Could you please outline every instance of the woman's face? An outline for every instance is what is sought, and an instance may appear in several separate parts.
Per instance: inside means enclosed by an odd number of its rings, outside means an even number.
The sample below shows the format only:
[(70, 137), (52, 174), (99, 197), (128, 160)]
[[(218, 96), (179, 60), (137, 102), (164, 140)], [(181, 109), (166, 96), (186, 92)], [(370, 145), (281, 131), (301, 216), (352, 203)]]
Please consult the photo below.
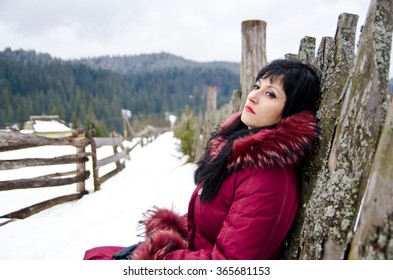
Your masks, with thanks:
[(263, 127), (277, 124), (281, 118), (281, 116), (286, 99), (286, 95), (282, 85), (282, 80), (278, 78), (271, 80), (268, 78), (261, 78), (256, 83), (253, 90), (249, 94), (245, 105), (242, 112), (241, 118), (242, 122), (250, 128)]

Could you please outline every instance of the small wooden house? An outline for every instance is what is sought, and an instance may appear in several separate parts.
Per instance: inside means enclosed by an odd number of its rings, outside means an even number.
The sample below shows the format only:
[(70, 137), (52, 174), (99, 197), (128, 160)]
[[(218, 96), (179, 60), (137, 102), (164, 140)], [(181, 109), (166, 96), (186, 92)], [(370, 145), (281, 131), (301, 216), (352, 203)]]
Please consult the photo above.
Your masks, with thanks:
[(61, 118), (57, 115), (43, 115), (39, 116), (30, 116), (29, 121), (25, 122), (23, 130), (21, 131), (22, 133), (31, 134), (53, 138), (61, 138), (65, 137), (72, 136), (74, 130), (66, 125), (65, 121), (61, 120)]

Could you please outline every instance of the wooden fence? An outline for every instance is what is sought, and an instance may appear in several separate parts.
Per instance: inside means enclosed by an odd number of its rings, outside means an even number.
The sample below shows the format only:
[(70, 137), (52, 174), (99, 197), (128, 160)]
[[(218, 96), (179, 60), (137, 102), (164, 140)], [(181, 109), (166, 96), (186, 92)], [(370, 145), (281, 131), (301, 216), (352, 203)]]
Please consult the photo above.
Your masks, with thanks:
[[(140, 144), (140, 140), (132, 147), (123, 147), (123, 136), (113, 133), (112, 132), (111, 137), (105, 138), (101, 138), (91, 137), (91, 149), (93, 172), (94, 187), (95, 191), (101, 190), (100, 189), (101, 184), (118, 173), (125, 168), (125, 163), (120, 161), (125, 159), (129, 159), (129, 152), (139, 144)], [(105, 146), (112, 146), (113, 150), (113, 154), (107, 157), (98, 160), (97, 153), (98, 149)], [(99, 169), (111, 163), (116, 163), (116, 168), (111, 171), (100, 177)], [(120, 147), (120, 153), (118, 150)]]
[[(120, 135), (113, 133), (108, 137), (94, 137), (93, 131), (90, 132), (91, 138), (86, 140), (84, 136), (72, 138), (60, 138), (56, 139), (33, 135), (28, 135), (15, 132), (0, 132), (0, 152), (20, 150), (26, 148), (45, 146), (72, 146), (76, 148), (75, 154), (66, 155), (50, 158), (29, 158), (0, 160), (0, 171), (40, 166), (76, 164), (76, 169), (73, 171), (55, 173), (28, 179), (21, 179), (4, 181), (0, 181), (0, 191), (7, 191), (19, 189), (27, 189), (62, 186), (76, 183), (76, 192), (71, 194), (50, 199), (1, 216), (0, 219), (9, 219), (5, 222), (0, 224), (3, 225), (16, 219), (23, 219), (53, 206), (66, 202), (78, 199), (88, 193), (85, 187), (85, 181), (90, 177), (90, 171), (87, 172), (86, 163), (91, 155), (92, 163), (92, 167), (94, 191), (100, 190), (101, 184), (118, 173), (125, 168), (125, 160), (129, 158), (130, 151), (140, 144), (142, 146), (153, 141), (158, 135), (168, 130), (165, 128), (156, 128), (148, 126), (136, 135), (139, 140), (131, 147), (125, 147), (123, 144), (124, 138)], [(113, 153), (106, 157), (100, 156), (100, 148), (111, 145)], [(115, 167), (110, 171), (101, 176), (100, 168), (107, 167), (111, 163)], [(91, 152), (85, 152), (89, 145), (91, 146)]]
[[(323, 133), (316, 153), (302, 173), (303, 192), (300, 210), (287, 240), (286, 259), (393, 259), (393, 107), (392, 96), (388, 92), (388, 79), (393, 27), (393, 0), (372, 0), (369, 7), (368, 14), (361, 33), (356, 55), (355, 44), (358, 16), (344, 13), (339, 16), (335, 37), (323, 37), (316, 53), (316, 38), (307, 36), (300, 40), (299, 52), (295, 54), (286, 54), (285, 59), (297, 59), (316, 66), (322, 72), (322, 98), (318, 114)], [(220, 122), (234, 112), (241, 110), (251, 86), (259, 69), (265, 64), (264, 60), (266, 47), (265, 34), (266, 22), (254, 20), (242, 23), (242, 36), (241, 89), (233, 93), (232, 101), (219, 110), (206, 113), (197, 130), (196, 153), (198, 158), (206, 142), (208, 133)]]
[(169, 128), (165, 127), (164, 128), (149, 126), (151, 125), (147, 125), (146, 127), (139, 132), (135, 134), (135, 137), (140, 139), (140, 143), (142, 147), (146, 144), (149, 143), (150, 143), (159, 135), (167, 131), (169, 131)]
[(3, 215), (0, 218), (15, 219), (23, 219), (55, 205), (78, 199), (87, 193), (85, 189), (85, 181), (91, 173), (85, 169), (85, 164), (88, 160), (88, 155), (85, 151), (86, 146), (90, 143), (85, 139), (71, 138), (53, 139), (40, 136), (29, 135), (13, 132), (0, 132), (0, 152), (16, 150), (33, 147), (46, 146), (72, 146), (76, 148), (76, 153), (52, 158), (36, 158), (14, 159), (0, 160), (0, 170), (9, 170), (27, 167), (72, 164), (76, 164), (76, 170), (68, 172), (62, 172), (40, 176), (35, 178), (0, 181), (0, 191), (6, 191), (20, 189), (25, 189), (49, 187), (53, 187), (77, 183), (77, 188), (76, 193), (47, 200), (27, 207), (14, 212)]

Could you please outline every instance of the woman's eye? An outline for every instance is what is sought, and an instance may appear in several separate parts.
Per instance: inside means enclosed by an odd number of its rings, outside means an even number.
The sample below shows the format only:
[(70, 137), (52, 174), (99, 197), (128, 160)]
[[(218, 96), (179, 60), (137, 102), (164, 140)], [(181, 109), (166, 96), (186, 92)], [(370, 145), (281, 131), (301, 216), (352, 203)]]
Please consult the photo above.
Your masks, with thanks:
[(272, 98), (276, 98), (276, 96), (274, 92), (266, 92), (266, 95)]
[(260, 88), (260, 86), (256, 84), (253, 86), (254, 91), (255, 90), (261, 89)]

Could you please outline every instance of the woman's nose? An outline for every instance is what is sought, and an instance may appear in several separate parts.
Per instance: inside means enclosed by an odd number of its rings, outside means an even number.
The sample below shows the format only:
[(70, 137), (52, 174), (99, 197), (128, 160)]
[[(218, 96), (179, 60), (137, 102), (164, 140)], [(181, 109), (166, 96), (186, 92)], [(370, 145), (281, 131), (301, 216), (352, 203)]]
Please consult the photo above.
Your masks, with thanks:
[(258, 99), (257, 101), (257, 98), (254, 93), (256, 91), (251, 91), (248, 97), (249, 101), (253, 103), (257, 103)]

